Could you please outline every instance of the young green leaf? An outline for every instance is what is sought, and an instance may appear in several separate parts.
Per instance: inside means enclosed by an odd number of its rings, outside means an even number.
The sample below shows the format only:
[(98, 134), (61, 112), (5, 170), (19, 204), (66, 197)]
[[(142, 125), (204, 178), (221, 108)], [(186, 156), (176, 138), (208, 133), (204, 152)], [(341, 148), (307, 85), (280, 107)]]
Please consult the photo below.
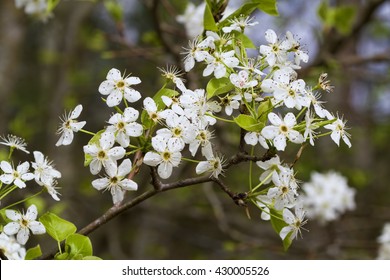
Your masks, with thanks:
[(58, 242), (60, 242), (64, 240), (70, 235), (76, 232), (77, 229), (75, 225), (72, 223), (59, 217), (53, 213), (48, 212), (46, 213), (40, 217), (39, 221), (44, 225), (48, 234), (54, 239)]
[(234, 89), (234, 85), (230, 82), (229, 78), (223, 77), (218, 79), (216, 78), (212, 78), (208, 83), (206, 87), (207, 97), (208, 99), (214, 96), (229, 92), (230, 91)]
[[(282, 211), (276, 211), (275, 209), (271, 208), (270, 207), (271, 224), (275, 232), (279, 235), (280, 231), (287, 225), (284, 221), (283, 218)], [(291, 231), (285, 238), (283, 241), (283, 246), (285, 251), (287, 251), (289, 247), (290, 247), (292, 243), (291, 236)]]
[(248, 131), (255, 132), (260, 132), (264, 126), (264, 124), (258, 121), (251, 116), (249, 115), (241, 114), (235, 118), (234, 119), (235, 122), (242, 128)]
[(79, 234), (75, 233), (75, 234), (70, 235), (66, 238), (65, 247), (66, 252), (70, 255), (72, 259), (76, 259), (74, 258), (80, 259), (83, 257), (87, 256), (91, 256), (93, 255), (93, 251), (92, 246), (90, 239), (86, 236)]
[(217, 31), (218, 31), (218, 29), (215, 20), (213, 16), (212, 10), (209, 4), (209, 1), (206, 2), (206, 3), (204, 15), (204, 30)]
[(235, 30), (234, 29), (231, 33), (235, 35), (236, 39), (241, 43), (244, 48), (251, 49), (256, 49), (256, 47), (250, 38), (243, 33), (239, 32)]
[(42, 251), (41, 250), (40, 245), (38, 245), (32, 248), (29, 248), (26, 253), (25, 260), (32, 260), (37, 258), (41, 256), (42, 255)]
[(272, 108), (273, 108), (272, 103), (270, 99), (269, 99), (262, 101), (259, 106), (257, 110), (257, 114), (259, 117), (258, 116), (259, 121), (265, 125), (267, 121), (268, 113), (271, 112)]

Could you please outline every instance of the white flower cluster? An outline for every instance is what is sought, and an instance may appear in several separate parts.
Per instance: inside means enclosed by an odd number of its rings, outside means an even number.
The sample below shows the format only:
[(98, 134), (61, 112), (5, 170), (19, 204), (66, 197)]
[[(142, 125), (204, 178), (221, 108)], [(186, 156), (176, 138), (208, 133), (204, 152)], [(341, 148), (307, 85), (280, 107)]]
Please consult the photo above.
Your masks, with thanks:
[(355, 189), (348, 186), (346, 178), (335, 172), (331, 171), (323, 174), (315, 172), (312, 174), (310, 182), (304, 183), (302, 186), (304, 193), (301, 197), (309, 218), (316, 219), (323, 224), (337, 219), (344, 213), (349, 210), (355, 210)]
[[(204, 36), (198, 36), (190, 42), (184, 53), (184, 71), (192, 71), (197, 63), (204, 66), (202, 76), (211, 78), (205, 88), (189, 89), (175, 67), (162, 71), (167, 83), (153, 97), (146, 97), (142, 100), (143, 108), (142, 114), (131, 105), (141, 99), (141, 93), (132, 87), (141, 83), (140, 79), (131, 75), (123, 76), (119, 70), (114, 68), (110, 70), (98, 90), (104, 96), (107, 106), (116, 110), (107, 122), (107, 126), (96, 134), (83, 129), (85, 122), (76, 120), (82, 111), (81, 104), (62, 119), (62, 124), (58, 131), (61, 135), (57, 145), (68, 145), (72, 141), (74, 132), (81, 131), (94, 135), (84, 149), (86, 163), (94, 176), (104, 171), (107, 175), (91, 183), (97, 190), (110, 190), (114, 204), (122, 201), (126, 191), (137, 191), (137, 184), (132, 180), (141, 162), (154, 168), (162, 179), (168, 179), (183, 160), (197, 163), (194, 169), (197, 174), (209, 173), (216, 178), (223, 173), (223, 158), (213, 143), (213, 127), (219, 120), (239, 126), (244, 134), (242, 145), (261, 146), (270, 152), (269, 160), (256, 162), (263, 171), (258, 186), (250, 186), (248, 197), (261, 209), (263, 219), (271, 219), (276, 215), (285, 225), (279, 233), (282, 239), (296, 237), (305, 223), (305, 212), (298, 200), (298, 185), (293, 168), (280, 160), (276, 152), (285, 150), (290, 143), (301, 145), (307, 141), (313, 146), (318, 137), (329, 135), (338, 146), (341, 138), (350, 148), (351, 144), (343, 119), (334, 116), (322, 106), (324, 102), (320, 100), (321, 92), (330, 92), (332, 88), (325, 74), (321, 75), (316, 85), (310, 86), (302, 79), (298, 78), (297, 70), (302, 62), (307, 62), (309, 57), (290, 31), (284, 38), (279, 38), (273, 30), (267, 30), (265, 34), (266, 44), (258, 47), (259, 53), (254, 57), (248, 57), (246, 50), (248, 42), (243, 39), (245, 29), (257, 25), (251, 17), (239, 16), (228, 21), (219, 32), (206, 31)], [(140, 153), (142, 158), (133, 166), (128, 156)], [(167, 88), (173, 82), (173, 89)], [(329, 131), (321, 132), (322, 127)]]
[[(2, 172), (0, 176), (0, 182), (9, 186), (15, 185), (14, 186), (20, 189), (24, 189), (26, 186), (26, 182), (34, 179), (37, 184), (45, 189), (51, 195), (54, 200), (59, 201), (58, 193), (56, 189), (57, 179), (61, 178), (61, 173), (55, 169), (53, 163), (39, 151), (33, 151), (34, 161), (26, 161), (20, 164), (15, 168), (12, 162), (4, 160), (0, 162), (0, 168)], [(26, 153), (30, 153), (26, 148), (26, 144), (24, 140), (14, 135), (9, 135), (6, 137), (1, 137), (0, 145), (10, 146), (11, 155), (14, 149), (20, 150)], [(33, 172), (29, 172), (30, 166), (33, 168)]]
[[(57, 179), (61, 177), (61, 173), (55, 169), (52, 163), (39, 151), (33, 151), (34, 161), (26, 161), (17, 165), (16, 169), (10, 160), (2, 160), (0, 163), (0, 201), (16, 189), (26, 189), (28, 182), (34, 180), (37, 184), (44, 188), (38, 194), (44, 190), (48, 192), (54, 200), (59, 201), (58, 193), (56, 189)], [(44, 225), (36, 220), (38, 213), (36, 206), (32, 204), (28, 208), (25, 214), (18, 211), (7, 209), (5, 211), (5, 217), (11, 221), (2, 228), (0, 236), (0, 249), (8, 259), (24, 259), (26, 252), (24, 246), (27, 242), (29, 238), (30, 232), (36, 235), (43, 234), (46, 232)], [(8, 146), (10, 150), (9, 159), (15, 149), (20, 150), (28, 154), (30, 153), (26, 148), (26, 144), (23, 139), (13, 135), (9, 135), (6, 137), (1, 137), (0, 145)], [(33, 169), (30, 173), (30, 166)], [(13, 205), (19, 204), (15, 202)]]
[(382, 234), (379, 236), (377, 240), (380, 245), (378, 251), (378, 255), (377, 259), (382, 260), (390, 260), (390, 223), (386, 223), (383, 228), (382, 230)]

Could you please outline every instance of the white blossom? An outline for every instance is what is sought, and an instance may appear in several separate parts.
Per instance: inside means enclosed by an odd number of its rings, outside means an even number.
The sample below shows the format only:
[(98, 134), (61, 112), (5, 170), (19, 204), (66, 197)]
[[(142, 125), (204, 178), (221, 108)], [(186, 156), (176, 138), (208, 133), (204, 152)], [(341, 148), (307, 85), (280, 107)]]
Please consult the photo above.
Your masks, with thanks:
[(298, 233), (301, 234), (301, 229), (303, 229), (302, 226), (306, 224), (307, 220), (304, 220), (305, 216), (305, 212), (301, 206), (302, 205), (297, 205), (295, 208), (295, 216), (289, 209), (285, 208), (283, 211), (283, 219), (288, 225), (282, 228), (279, 234), (283, 241), (291, 231), (291, 235), (290, 238), (291, 240), (297, 237)]
[(0, 250), (8, 259), (9, 260), (24, 260), (26, 253), (26, 251), (24, 247), (16, 241), (16, 240), (13, 236), (9, 236), (2, 232), (0, 234)]
[(109, 190), (112, 196), (113, 202), (115, 204), (122, 201), (124, 197), (125, 191), (133, 191), (137, 190), (138, 186), (133, 180), (126, 178), (126, 175), (130, 173), (132, 166), (130, 159), (126, 159), (120, 164), (118, 168), (115, 162), (114, 168), (106, 170), (108, 176), (103, 178), (95, 179), (92, 183), (93, 187), (98, 190)]
[(94, 175), (98, 174), (103, 166), (107, 172), (113, 173), (116, 165), (116, 161), (124, 157), (125, 153), (125, 149), (122, 147), (113, 147), (115, 140), (115, 135), (111, 132), (103, 132), (99, 140), (99, 143), (95, 144), (90, 144), (83, 147), (85, 153), (92, 157), (92, 159), (89, 165), (90, 167), (90, 172)]
[(316, 219), (322, 224), (338, 219), (345, 211), (355, 209), (355, 204), (354, 197), (356, 191), (348, 186), (346, 178), (335, 172), (328, 172), (323, 174), (316, 172), (312, 173), (310, 181), (302, 185), (302, 188), (304, 192), (301, 196), (304, 206), (307, 211), (307, 215), (309, 218)]
[(257, 85), (259, 81), (255, 80), (251, 80), (250, 81), (248, 72), (245, 70), (241, 70), (238, 74), (234, 73), (231, 74), (229, 78), (230, 78), (231, 83), (238, 88), (242, 89), (251, 88)]
[(83, 108), (82, 105), (77, 105), (73, 111), (68, 114), (65, 113), (63, 117), (61, 119), (62, 123), (57, 132), (57, 134), (61, 134), (60, 139), (57, 141), (56, 146), (64, 145), (68, 145), (72, 143), (74, 136), (74, 132), (77, 132), (85, 126), (86, 122), (87, 121), (82, 121), (80, 122), (75, 119), (78, 118), (81, 113)]
[(141, 124), (135, 123), (139, 116), (139, 112), (133, 108), (128, 107), (124, 110), (123, 114), (117, 113), (110, 118), (108, 122), (111, 125), (106, 128), (106, 132), (113, 132), (116, 140), (121, 146), (125, 148), (130, 145), (130, 137), (137, 137), (143, 134), (143, 128)]
[(136, 90), (135, 90), (130, 86), (140, 84), (141, 80), (137, 77), (122, 77), (121, 72), (117, 69), (113, 68), (107, 73), (106, 80), (101, 83), (99, 87), (99, 92), (103, 95), (108, 95), (106, 102), (109, 107), (113, 107), (119, 105), (123, 98), (132, 103), (137, 101), (141, 98), (141, 94)]
[(34, 179), (34, 174), (29, 172), (28, 173), (30, 165), (27, 161), (20, 164), (14, 169), (10, 163), (6, 161), (1, 161), (0, 166), (4, 174), (0, 175), (0, 181), (6, 184), (11, 184), (12, 182), (19, 188), (25, 188), (26, 186), (25, 181), (28, 181)]
[(344, 142), (349, 148), (352, 146), (350, 140), (349, 141), (350, 134), (346, 132), (346, 125), (345, 127), (346, 122), (339, 118), (338, 118), (331, 124), (325, 125), (324, 128), (331, 130), (332, 130), (331, 137), (331, 138), (339, 147), (340, 141), (340, 137)]
[(266, 139), (273, 140), (274, 145), (277, 150), (285, 151), (286, 144), (287, 139), (294, 143), (299, 144), (303, 142), (303, 136), (297, 131), (293, 129), (296, 124), (296, 118), (291, 112), (286, 114), (283, 121), (279, 116), (272, 112), (268, 114), (268, 118), (272, 125), (267, 126), (262, 129), (261, 133)]
[(219, 53), (220, 52), (214, 52), (212, 57), (210, 58), (206, 58), (206, 61), (207, 65), (203, 72), (203, 76), (208, 76), (214, 72), (214, 76), (218, 79), (224, 77), (226, 73), (226, 67), (230, 67), (231, 68), (235, 67), (239, 64), (239, 60), (235, 57), (235, 53), (234, 50), (230, 50), (232, 51), (223, 52)]
[(27, 144), (26, 144), (25, 140), (19, 137), (10, 134), (6, 136), (8, 137), (1, 136), (0, 139), (2, 140), (0, 143), (2, 145), (8, 146), (12, 149), (10, 150), (16, 149), (20, 150), (28, 154), (30, 153), (26, 148)]
[(181, 154), (178, 150), (174, 150), (170, 149), (165, 141), (160, 137), (152, 137), (152, 146), (156, 152), (150, 151), (145, 154), (144, 159), (144, 163), (151, 166), (158, 166), (157, 171), (159, 175), (162, 179), (166, 179), (170, 177), (172, 173), (173, 167), (177, 167), (180, 163), (181, 159)]
[(244, 32), (245, 28), (249, 26), (249, 27), (252, 26), (259, 24), (258, 23), (256, 20), (254, 23), (253, 18), (249, 17), (250, 16), (246, 17), (241, 16), (228, 21), (231, 23), (231, 24), (222, 28), (222, 31), (226, 33), (229, 33), (233, 31)]
[(54, 167), (52, 162), (40, 152), (38, 151), (34, 151), (33, 153), (35, 161), (31, 163), (32, 168), (33, 166), (34, 172), (35, 180), (38, 184), (42, 186), (45, 185), (53, 185), (54, 180), (60, 178), (61, 178), (61, 173), (57, 170)]
[(37, 209), (35, 205), (31, 205), (27, 210), (26, 214), (22, 214), (14, 210), (8, 210), (10, 209), (5, 210), (6, 217), (13, 221), (4, 226), (3, 232), (8, 235), (12, 235), (16, 234), (16, 238), (18, 242), (22, 245), (26, 244), (27, 240), (28, 240), (30, 235), (30, 231), (35, 235), (43, 234), (47, 231), (44, 226), (41, 222), (35, 221), (37, 217), (38, 213)]
[(286, 49), (282, 46), (280, 41), (279, 40), (274, 30), (268, 29), (265, 33), (265, 37), (266, 41), (270, 44), (266, 45), (261, 45), (259, 49), (261, 55), (265, 56), (265, 58), (268, 64), (272, 67), (276, 64), (281, 63), (283, 63), (286, 59)]

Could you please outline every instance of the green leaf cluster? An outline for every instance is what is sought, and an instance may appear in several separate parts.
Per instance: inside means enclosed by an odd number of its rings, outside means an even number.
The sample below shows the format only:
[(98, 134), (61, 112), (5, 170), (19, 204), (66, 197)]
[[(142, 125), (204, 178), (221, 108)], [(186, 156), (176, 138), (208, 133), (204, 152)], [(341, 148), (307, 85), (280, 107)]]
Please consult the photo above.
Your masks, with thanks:
[[(92, 244), (89, 238), (86, 236), (76, 233), (77, 228), (74, 224), (66, 220), (61, 218), (53, 213), (48, 212), (39, 219), (41, 223), (45, 226), (47, 232), (53, 239), (57, 241), (60, 251), (60, 252), (56, 254), (55, 259), (60, 260), (77, 260), (96, 259), (100, 258), (93, 256), (93, 251)], [(35, 247), (35, 248), (29, 250), (27, 255), (29, 259), (35, 258), (40, 256), (40, 248)], [(61, 249), (61, 242), (65, 241), (65, 249), (63, 252)]]

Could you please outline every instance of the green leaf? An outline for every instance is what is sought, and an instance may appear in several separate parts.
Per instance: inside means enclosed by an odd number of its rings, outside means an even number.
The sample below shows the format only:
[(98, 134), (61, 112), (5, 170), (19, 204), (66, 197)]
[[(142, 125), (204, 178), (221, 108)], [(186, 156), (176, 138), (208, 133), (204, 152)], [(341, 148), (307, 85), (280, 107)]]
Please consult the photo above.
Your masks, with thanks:
[(257, 110), (258, 118), (259, 122), (264, 124), (264, 127), (267, 121), (268, 113), (272, 110), (273, 106), (272, 103), (270, 99), (267, 99), (260, 103), (260, 104)]
[(266, 13), (273, 16), (277, 16), (279, 15), (278, 13), (276, 0), (257, 0), (259, 1), (254, 1), (259, 3), (257, 6), (258, 9), (261, 10)]
[(41, 250), (40, 245), (38, 245), (32, 248), (29, 248), (26, 253), (25, 260), (32, 260), (37, 258), (41, 256), (42, 255), (42, 251)]
[[(163, 103), (162, 99), (162, 96), (173, 97), (178, 95), (179, 94), (177, 91), (163, 87), (153, 96), (153, 100), (154, 100), (158, 109), (158, 110), (162, 110), (167, 106)], [(153, 121), (150, 119), (148, 114), (146, 110), (142, 110), (144, 111), (141, 114), (141, 121), (143, 125), (147, 128), (149, 128), (153, 125)]]
[(64, 240), (70, 235), (76, 232), (77, 229), (75, 225), (72, 223), (59, 217), (53, 213), (48, 212), (41, 216), (39, 220), (45, 227), (48, 234), (57, 241), (60, 242)]
[[(98, 132), (92, 137), (88, 143), (88, 145), (95, 145), (100, 146), (100, 145), (99, 141), (101, 137), (101, 134), (106, 130), (104, 129)], [(85, 167), (89, 165), (93, 159), (94, 158), (90, 155), (85, 153), (84, 156), (84, 165)]]
[(251, 49), (256, 49), (256, 47), (250, 38), (243, 33), (239, 32), (234, 30), (234, 31), (231, 32), (236, 35), (235, 36), (241, 43), (244, 47), (244, 48)]
[(213, 16), (212, 10), (209, 4), (209, 1), (206, 1), (206, 3), (204, 15), (204, 30), (217, 31), (218, 31), (218, 29), (215, 20)]
[(102, 259), (96, 256), (86, 256), (81, 259), (83, 260), (102, 260)]
[(255, 119), (251, 116), (249, 115), (241, 114), (235, 118), (234, 119), (235, 122), (242, 128), (248, 131), (256, 132), (260, 132), (264, 125), (265, 124), (261, 123)]
[(86, 236), (79, 234), (75, 233), (70, 235), (66, 238), (65, 247), (66, 252), (68, 253), (72, 260), (73, 259), (81, 259), (86, 256), (91, 256), (93, 255), (93, 251), (92, 246), (90, 239)]
[(270, 15), (275, 16), (279, 16), (276, 3), (276, 0), (253, 0), (251, 1), (247, 1), (234, 12), (222, 21), (220, 23), (218, 26), (221, 27), (226, 26), (230, 24), (229, 20), (241, 16), (248, 16), (252, 14), (256, 9), (258, 9)]
[(234, 85), (230, 82), (229, 78), (223, 77), (218, 79), (216, 78), (212, 78), (208, 83), (206, 87), (207, 97), (208, 99), (214, 96), (228, 92), (234, 89)]
[[(282, 211), (276, 211), (275, 209), (271, 208), (270, 207), (271, 224), (276, 233), (279, 235), (280, 231), (286, 226), (287, 226), (287, 222), (286, 224), (283, 219)], [(290, 247), (292, 243), (291, 236), (291, 231), (285, 238), (283, 241), (283, 246), (285, 251), (287, 251), (289, 247)]]
[(71, 259), (69, 257), (69, 253), (65, 252), (60, 254), (58, 254), (60, 253), (56, 254), (55, 259), (58, 260), (67, 260)]

